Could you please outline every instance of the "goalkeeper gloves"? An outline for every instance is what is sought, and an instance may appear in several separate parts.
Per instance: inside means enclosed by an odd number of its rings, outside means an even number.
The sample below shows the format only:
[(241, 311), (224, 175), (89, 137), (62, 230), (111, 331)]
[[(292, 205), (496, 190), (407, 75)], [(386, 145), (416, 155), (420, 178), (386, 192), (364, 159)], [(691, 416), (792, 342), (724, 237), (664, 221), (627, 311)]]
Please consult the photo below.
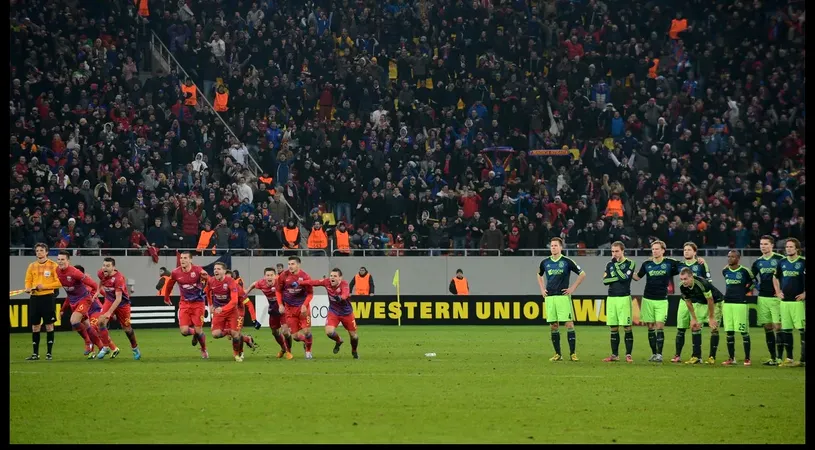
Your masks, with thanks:
[(255, 329), (258, 330), (261, 328), (262, 324), (257, 320), (255, 320), (253, 324)]

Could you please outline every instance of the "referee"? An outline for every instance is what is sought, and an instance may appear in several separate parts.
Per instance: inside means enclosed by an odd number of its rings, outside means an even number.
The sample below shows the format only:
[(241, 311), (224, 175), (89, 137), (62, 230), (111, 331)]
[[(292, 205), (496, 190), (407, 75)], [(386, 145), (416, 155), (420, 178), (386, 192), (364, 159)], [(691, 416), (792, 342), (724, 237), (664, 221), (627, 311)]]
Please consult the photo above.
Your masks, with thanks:
[(46, 359), (51, 361), (54, 338), (54, 325), (56, 321), (55, 308), (55, 300), (58, 290), (62, 287), (57, 275), (57, 263), (47, 258), (49, 247), (43, 243), (36, 243), (35, 250), (37, 260), (29, 265), (26, 271), (25, 292), (30, 294), (29, 305), (29, 321), (32, 326), (32, 335), (33, 353), (26, 360), (39, 360), (39, 348), (41, 327), (44, 323), (47, 333), (47, 348)]

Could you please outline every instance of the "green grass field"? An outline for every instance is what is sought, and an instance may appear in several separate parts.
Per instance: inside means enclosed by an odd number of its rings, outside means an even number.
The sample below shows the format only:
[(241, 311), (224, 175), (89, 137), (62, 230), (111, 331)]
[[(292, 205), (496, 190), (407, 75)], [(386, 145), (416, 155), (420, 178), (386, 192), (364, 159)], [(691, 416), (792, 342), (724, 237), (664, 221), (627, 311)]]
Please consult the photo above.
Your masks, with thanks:
[[(360, 360), (352, 360), (347, 342), (338, 356), (330, 353), (334, 343), (315, 328), (314, 361), (303, 360), (303, 350), (297, 345), (294, 361), (276, 360), (277, 347), (266, 327), (254, 333), (262, 347), (239, 364), (232, 360), (230, 342), (209, 340), (211, 360), (201, 360), (198, 349), (174, 330), (137, 330), (143, 360), (133, 361), (124, 334), (118, 329), (111, 336), (124, 349), (117, 360), (87, 361), (82, 355), (82, 340), (74, 333), (57, 333), (54, 361), (23, 361), (31, 352), (30, 334), (10, 334), (10, 443), (716, 443), (805, 443), (805, 369), (760, 366), (768, 354), (761, 329), (753, 329), (753, 367), (694, 366), (646, 363), (649, 351), (644, 327), (635, 329), (635, 364), (600, 362), (610, 352), (606, 327), (577, 327), (577, 352), (582, 361), (553, 363), (546, 360), (553, 354), (547, 327), (454, 326), (411, 327), (361, 326)], [(673, 354), (675, 330), (666, 332), (665, 355)], [(719, 362), (727, 356), (724, 336), (719, 347)], [(690, 357), (691, 343), (688, 335), (683, 357)], [(737, 359), (742, 360), (741, 337), (737, 338)], [(706, 333), (702, 353), (707, 356), (708, 342)], [(436, 352), (436, 358), (425, 358), (425, 352)], [(43, 334), (41, 356), (46, 351)]]

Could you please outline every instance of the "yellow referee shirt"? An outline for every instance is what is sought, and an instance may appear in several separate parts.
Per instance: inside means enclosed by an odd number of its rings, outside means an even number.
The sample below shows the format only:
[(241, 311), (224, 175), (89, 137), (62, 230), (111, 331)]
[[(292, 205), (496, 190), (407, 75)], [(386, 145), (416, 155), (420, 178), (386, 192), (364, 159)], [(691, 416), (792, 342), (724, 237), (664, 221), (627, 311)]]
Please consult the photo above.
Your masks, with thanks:
[(32, 289), (41, 283), (44, 289), (33, 291), (30, 295), (35, 296), (51, 294), (62, 287), (57, 275), (57, 263), (47, 258), (44, 262), (35, 261), (30, 264), (26, 270), (25, 289)]

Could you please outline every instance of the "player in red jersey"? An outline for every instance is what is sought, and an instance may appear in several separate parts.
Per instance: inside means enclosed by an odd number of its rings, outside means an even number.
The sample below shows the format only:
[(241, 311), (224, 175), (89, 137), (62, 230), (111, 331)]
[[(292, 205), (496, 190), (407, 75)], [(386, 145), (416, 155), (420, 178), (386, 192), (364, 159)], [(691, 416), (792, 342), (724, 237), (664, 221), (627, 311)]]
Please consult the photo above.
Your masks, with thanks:
[(320, 286), (325, 287), (328, 295), (329, 303), (329, 310), (325, 328), (326, 335), (336, 343), (332, 353), (337, 354), (340, 350), (343, 341), (336, 331), (337, 325), (341, 323), (348, 333), (351, 341), (352, 351), (352, 355), (354, 359), (359, 359), (357, 350), (358, 346), (358, 337), (356, 324), (353, 309), (349, 300), (350, 296), (350, 289), (348, 283), (342, 279), (342, 271), (338, 268), (334, 268), (330, 273), (328, 279), (310, 280), (304, 280), (302, 284), (312, 286)]
[[(88, 323), (84, 323), (83, 329), (78, 332), (85, 342), (84, 347), (84, 355), (88, 357), (88, 359), (93, 359), (97, 356), (94, 352), (94, 342), (98, 342), (102, 344), (98, 337), (99, 335), (94, 318), (101, 314), (101, 304), (94, 298), (89, 311), (89, 319)], [(61, 308), (62, 313), (71, 313), (71, 308), (70, 303), (67, 297)], [(83, 266), (79, 265), (74, 265), (75, 268), (84, 274), (85, 270)], [(94, 335), (94, 339), (91, 339), (90, 335)], [(102, 346), (98, 346), (99, 350), (101, 350)]]
[[(99, 319), (99, 330), (104, 339), (109, 336), (108, 325), (111, 316), (115, 315), (130, 342), (134, 359), (139, 360), (141, 356), (134, 331), (131, 325), (131, 304), (126, 279), (122, 273), (117, 270), (115, 258), (110, 257), (104, 257), (102, 268), (97, 274), (100, 280), (99, 290), (103, 291), (104, 297), (103, 311)], [(119, 348), (113, 348), (111, 358), (118, 356)], [(101, 350), (97, 358), (102, 359), (105, 355)]]
[(300, 269), (301, 259), (296, 256), (289, 256), (288, 261), (288, 268), (277, 278), (275, 294), (279, 310), (284, 316), (286, 326), (283, 330), (284, 334), (291, 335), (294, 340), (305, 343), (305, 359), (312, 359), (312, 344), (310, 304), (313, 297), (313, 287), (301, 283), (306, 280), (311, 280), (310, 276), (304, 271)]
[[(282, 324), (284, 326), (283, 316), (280, 311), (276, 296), (276, 285), (277, 273), (274, 268), (268, 267), (264, 269), (264, 274), (263, 278), (250, 284), (247, 290), (247, 295), (256, 289), (260, 290), (266, 297), (269, 304), (269, 325), (275, 339), (280, 346), (280, 350), (277, 354), (277, 358), (284, 357), (289, 360), (294, 359), (290, 351), (291, 339), (290, 335), (285, 337), (281, 331)], [(255, 324), (255, 328), (259, 329), (260, 322)]]
[[(241, 326), (245, 321), (246, 310), (248, 309), (251, 320), (255, 329), (260, 329), (261, 325), (257, 320), (255, 308), (243, 287), (243, 282), (233, 276), (236, 271), (227, 270), (226, 275), (233, 278), (235, 280), (238, 287), (238, 302), (237, 307), (238, 315), (241, 319)], [(241, 352), (241, 356), (243, 356), (243, 348), (244, 344), (248, 345), (254, 352), (260, 345), (256, 343), (251, 335), (243, 335), (240, 348)]]
[(191, 345), (201, 344), (201, 355), (204, 360), (209, 358), (206, 345), (206, 338), (203, 332), (203, 326), (205, 307), (205, 300), (204, 287), (209, 274), (200, 267), (192, 264), (192, 255), (189, 251), (185, 251), (180, 254), (180, 267), (175, 268), (171, 273), (167, 283), (164, 299), (165, 304), (172, 305), (170, 294), (175, 284), (179, 284), (180, 299), (178, 312), (179, 328), (182, 336), (193, 336)]
[[(70, 264), (70, 255), (68, 251), (63, 250), (58, 253), (57, 262), (58, 267), (57, 275), (60, 282), (67, 294), (67, 298), (71, 311), (70, 321), (72, 329), (76, 331), (87, 341), (89, 340), (102, 349), (107, 348), (109, 352), (108, 342), (103, 342), (90, 326), (89, 313), (92, 302), (92, 294), (98, 287), (92, 278)], [(87, 334), (88, 339), (84, 338)]]
[[(239, 287), (237, 282), (227, 274), (226, 264), (220, 262), (216, 262), (213, 270), (214, 274), (208, 281), (206, 291), (210, 309), (213, 313), (211, 325), (212, 338), (219, 339), (228, 334), (232, 337), (233, 352), (235, 361), (243, 362), (242, 347), (245, 338), (240, 331), (242, 327), (243, 316), (239, 314)], [(254, 346), (250, 335), (248, 338), (250, 347)]]

